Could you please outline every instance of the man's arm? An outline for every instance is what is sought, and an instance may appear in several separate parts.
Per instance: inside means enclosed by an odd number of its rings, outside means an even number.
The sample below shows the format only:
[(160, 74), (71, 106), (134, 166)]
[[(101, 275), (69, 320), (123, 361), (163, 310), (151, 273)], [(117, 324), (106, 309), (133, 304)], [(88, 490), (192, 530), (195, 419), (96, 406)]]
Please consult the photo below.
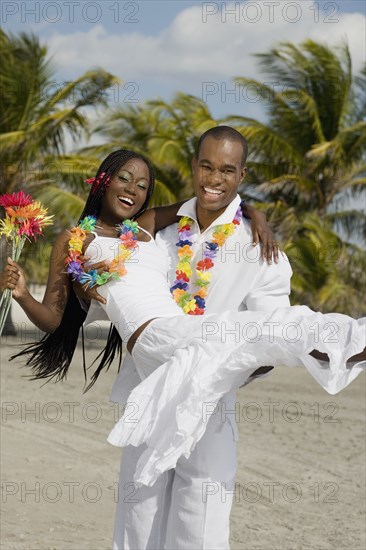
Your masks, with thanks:
[(270, 264), (272, 263), (272, 255), (275, 263), (278, 263), (279, 247), (271, 228), (267, 222), (265, 213), (256, 209), (243, 200), (241, 203), (242, 214), (251, 221), (251, 229), (253, 237), (253, 245), (256, 246), (260, 241), (261, 245), (261, 255), (262, 259)]
[[(290, 307), (290, 302), (289, 297), (291, 290), (290, 282), (292, 274), (292, 270), (289, 262), (286, 256), (281, 255), (277, 263), (271, 266), (261, 262), (258, 266), (258, 274), (252, 288), (246, 296), (243, 302), (248, 310), (259, 311), (271, 311), (279, 307)], [(255, 378), (269, 372), (274, 368), (271, 366), (262, 366), (253, 373), (250, 378)]]
[[(241, 206), (242, 212), (244, 216), (251, 221), (251, 228), (253, 236), (253, 244), (257, 245), (260, 241), (261, 245), (261, 258), (271, 264), (272, 262), (272, 257), (277, 264), (278, 260), (278, 244), (275, 240), (273, 232), (268, 224), (264, 213), (256, 209), (245, 201), (242, 201)], [(148, 231), (153, 235), (170, 225), (179, 222), (180, 218), (177, 214), (180, 208), (186, 201), (182, 201), (168, 206), (156, 207), (150, 209), (143, 213), (138, 219), (139, 225)]]
[(248, 310), (259, 311), (272, 311), (279, 307), (286, 307), (290, 306), (289, 296), (291, 292), (291, 282), (292, 270), (288, 259), (286, 255), (281, 253), (279, 257), (279, 262), (270, 266), (258, 259), (258, 264), (257, 275), (249, 291), (244, 298), (243, 302)]
[(148, 231), (154, 236), (159, 231), (170, 225), (175, 223), (179, 221), (180, 217), (177, 216), (177, 213), (186, 200), (175, 203), (171, 205), (151, 208), (138, 217), (137, 222), (138, 220), (139, 225)]

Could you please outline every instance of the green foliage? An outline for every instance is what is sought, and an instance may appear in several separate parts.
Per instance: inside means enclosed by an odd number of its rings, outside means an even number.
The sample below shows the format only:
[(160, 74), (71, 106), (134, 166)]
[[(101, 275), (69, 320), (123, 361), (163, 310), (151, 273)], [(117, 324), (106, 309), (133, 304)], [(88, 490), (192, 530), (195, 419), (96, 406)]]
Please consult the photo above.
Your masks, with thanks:
[(279, 83), (274, 88), (258, 80), (242, 77), (235, 79), (238, 84), (255, 88), (266, 109), (268, 120), (266, 124), (249, 117), (237, 114), (215, 121), (202, 99), (178, 92), (170, 103), (159, 99), (137, 107), (128, 106), (113, 110), (95, 130), (109, 143), (98, 150), (105, 152), (112, 146), (122, 143), (147, 155), (155, 167), (163, 192), (169, 191), (177, 199), (192, 196), (191, 161), (200, 135), (208, 129), (223, 123), (234, 125), (249, 142), (248, 176), (243, 188), (244, 194), (255, 199), (257, 207), (266, 211), (294, 265), (293, 288), (293, 302), (306, 302), (316, 309), (327, 309), (330, 305), (334, 310), (354, 314), (359, 313), (364, 280), (361, 276), (361, 249), (344, 240), (349, 237), (363, 239), (366, 233), (366, 217), (362, 211), (345, 207), (349, 197), (364, 197), (365, 171), (363, 152), (365, 147), (365, 71), (354, 78), (348, 47), (344, 44), (335, 49), (308, 39), (302, 44), (283, 43), (257, 56), (262, 70), (270, 81)]
[(346, 44), (334, 49), (308, 39), (299, 46), (289, 43), (283, 43), (257, 56), (262, 70), (267, 77), (279, 84), (273, 89), (259, 81), (242, 77), (236, 78), (236, 82), (244, 86), (254, 86), (266, 109), (268, 120), (267, 125), (246, 117), (234, 115), (226, 118), (226, 122), (235, 126), (249, 142), (250, 153), (248, 193), (256, 199), (259, 207), (266, 210), (271, 223), (279, 233), (294, 269), (292, 284), (294, 300), (320, 310), (332, 309), (355, 315), (362, 313), (365, 287), (363, 252), (361, 248), (347, 241), (360, 242), (366, 238), (366, 212), (348, 206), (350, 198), (365, 202), (365, 172), (364, 154), (366, 138), (365, 107), (365, 69), (355, 78), (352, 73), (351, 58)]
[[(24, 33), (12, 35), (0, 30), (0, 61), (1, 65), (0, 84), (1, 93), (0, 110), (1, 125), (0, 130), (1, 193), (21, 189), (44, 202), (49, 209), (49, 214), (55, 214), (55, 223), (52, 229), (48, 229), (46, 234), (48, 239), (52, 240), (55, 233), (64, 227), (73, 223), (80, 213), (87, 191), (83, 183), (83, 174), (90, 178), (89, 167), (98, 165), (96, 159), (87, 160), (74, 156), (64, 156), (66, 136), (71, 137), (75, 143), (90, 130), (90, 123), (87, 115), (91, 108), (106, 106), (106, 91), (118, 79), (101, 69), (90, 70), (73, 82), (57, 82), (54, 77), (54, 71), (47, 52), (47, 46), (41, 45), (36, 35)], [(27, 264), (28, 274), (33, 279), (44, 280), (45, 261), (38, 262), (30, 260)], [(35, 248), (42, 246), (40, 238)]]
[(104, 92), (116, 81), (115, 77), (101, 69), (89, 71), (73, 82), (61, 83), (53, 79), (53, 71), (45, 46), (41, 46), (37, 37), (31, 34), (22, 33), (18, 36), (11, 36), (0, 30), (0, 60), (2, 67), (0, 82), (2, 97), (0, 104), (1, 125), (0, 142), (1, 149), (0, 158), (3, 169), (2, 186), (9, 192), (33, 177), (34, 172), (39, 171), (39, 163), (45, 155), (52, 155), (56, 158), (65, 151), (66, 132), (75, 142), (90, 129), (86, 108), (98, 106), (106, 106), (106, 97)]
[(106, 153), (109, 148), (123, 145), (138, 151), (147, 156), (154, 166), (161, 188), (161, 193), (166, 193), (165, 197), (161, 196), (162, 203), (167, 203), (172, 200), (179, 200), (192, 196), (191, 163), (199, 137), (207, 129), (217, 126), (218, 122), (211, 115), (206, 104), (200, 99), (194, 96), (178, 93), (169, 104), (161, 99), (147, 101), (142, 107), (125, 106), (112, 110), (103, 121), (95, 128), (95, 132), (108, 142), (108, 146), (102, 146), (92, 151)]
[[(364, 159), (366, 135), (366, 68), (358, 75), (353, 74), (350, 54), (346, 43), (334, 49), (309, 39), (299, 45), (285, 42), (257, 56), (267, 84), (243, 76), (235, 79), (240, 85), (254, 87), (267, 111), (267, 124), (237, 113), (216, 121), (202, 99), (178, 92), (170, 103), (159, 98), (137, 106), (129, 105), (107, 110), (92, 131), (102, 139), (102, 145), (86, 147), (74, 155), (65, 155), (65, 133), (77, 143), (81, 136), (92, 132), (87, 114), (91, 108), (107, 106), (105, 92), (117, 79), (102, 70), (89, 71), (74, 82), (55, 86), (47, 50), (34, 35), (22, 33), (17, 37), (0, 32), (0, 61), (2, 65), (0, 114), (2, 122), (0, 140), (3, 190), (22, 188), (29, 191), (46, 203), (56, 216), (55, 231), (72, 223), (79, 215), (87, 193), (83, 180), (93, 175), (101, 160), (111, 152), (121, 147), (130, 148), (146, 156), (155, 168), (157, 184), (152, 204), (161, 205), (192, 196), (191, 162), (200, 134), (221, 123), (234, 125), (249, 142), (248, 176), (243, 187), (244, 194), (255, 201), (257, 207), (266, 211), (271, 224), (279, 235), (293, 267), (293, 303), (308, 303), (313, 309), (338, 311), (355, 315), (361, 315), (366, 280), (363, 249), (353, 243), (366, 238), (366, 215), (361, 210), (349, 207), (349, 199), (364, 201), (366, 174)], [(33, 275), (37, 275), (37, 262), (30, 260)], [(279, 83), (272, 89), (268, 80)]]

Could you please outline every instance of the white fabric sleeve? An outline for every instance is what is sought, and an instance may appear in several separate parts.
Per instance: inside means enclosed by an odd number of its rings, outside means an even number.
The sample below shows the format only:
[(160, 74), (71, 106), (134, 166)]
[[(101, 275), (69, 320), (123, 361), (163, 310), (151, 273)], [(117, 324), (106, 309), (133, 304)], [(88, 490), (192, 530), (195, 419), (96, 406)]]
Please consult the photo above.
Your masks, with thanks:
[(84, 322), (84, 326), (86, 326), (97, 321), (109, 321), (109, 319), (105, 311), (99, 302), (93, 299), (92, 298), (88, 311), (87, 316)]
[(178, 235), (177, 224), (172, 224), (157, 232), (155, 236), (155, 242), (161, 249), (165, 251), (169, 257), (169, 249), (173, 246), (175, 249), (175, 244), (178, 239)]
[(261, 261), (259, 267), (259, 273), (251, 289), (245, 298), (243, 302), (247, 310), (260, 311), (271, 311), (279, 307), (288, 307), (290, 303), (289, 297), (291, 290), (290, 282), (292, 274), (292, 270), (288, 259), (286, 255), (280, 252), (278, 265), (274, 263), (269, 265), (265, 262)]
[(166, 229), (168, 228), (166, 228), (162, 230), (157, 232), (155, 236), (155, 240), (157, 245), (162, 249), (165, 250), (167, 250), (167, 233)]

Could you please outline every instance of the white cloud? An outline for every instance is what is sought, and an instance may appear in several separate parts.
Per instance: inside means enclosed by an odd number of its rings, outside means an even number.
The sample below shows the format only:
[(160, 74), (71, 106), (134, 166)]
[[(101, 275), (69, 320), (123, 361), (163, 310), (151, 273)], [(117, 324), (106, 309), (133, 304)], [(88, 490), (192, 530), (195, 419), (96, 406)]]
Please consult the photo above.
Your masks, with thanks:
[[(270, 7), (267, 2), (252, 2), (248, 5), (236, 3), (213, 2), (183, 9), (167, 27), (157, 35), (149, 36), (140, 31), (118, 34), (98, 24), (84, 32), (80, 31), (67, 34), (55, 33), (48, 39), (49, 46), (62, 78), (72, 78), (93, 67), (100, 66), (118, 76), (126, 83), (127, 89), (119, 89), (118, 102), (136, 98), (140, 101), (158, 96), (169, 99), (174, 91), (180, 90), (203, 97), (203, 82), (218, 82), (217, 90), (205, 99), (213, 115), (219, 117), (233, 112), (265, 120), (265, 114), (260, 104), (237, 99), (232, 93), (222, 97), (222, 90), (233, 90), (232, 78), (241, 75), (256, 78), (260, 77), (256, 58), (251, 54), (266, 51), (277, 42), (284, 41), (299, 43), (308, 38), (334, 45), (345, 39), (349, 44), (355, 72), (360, 69), (365, 59), (365, 16), (358, 13), (332, 13), (331, 7), (337, 4), (329, 2), (328, 12), (314, 12), (314, 3), (301, 0), (296, 2), (279, 0)], [(217, 8), (224, 5), (227, 10), (226, 19), (223, 11), (207, 16), (204, 23), (204, 9)], [(239, 12), (228, 14), (235, 5), (240, 7)], [(288, 21), (299, 17), (295, 24)]]
[[(365, 58), (365, 17), (361, 14), (335, 14), (320, 12), (318, 16), (319, 22), (315, 22), (317, 15), (311, 8), (313, 2), (273, 2), (271, 22), (268, 3), (253, 2), (244, 10), (245, 5), (236, 3), (237, 11), (231, 14), (220, 11), (213, 15), (207, 15), (204, 23), (205, 10), (226, 4), (212, 2), (188, 8), (179, 13), (169, 26), (156, 36), (147, 36), (139, 32), (124, 34), (112, 34), (99, 24), (87, 31), (53, 35), (49, 41), (51, 51), (62, 75), (78, 74), (91, 67), (100, 66), (126, 80), (153, 79), (175, 80), (177, 89), (184, 83), (189, 87), (188, 78), (191, 83), (211, 79), (227, 79), (236, 75), (259, 76), (256, 62), (251, 54), (265, 51), (275, 43), (281, 40), (300, 42), (308, 37), (331, 44), (339, 43), (341, 39), (346, 39), (349, 43), (355, 70), (359, 69)], [(235, 4), (227, 4), (226, 9), (234, 9)], [(295, 24), (288, 21), (298, 18)]]
[[(277, 0), (270, 7), (268, 2), (231, 3), (213, 2), (183, 9), (164, 30), (154, 36), (138, 31), (117, 34), (99, 24), (84, 32), (80, 31), (67, 34), (55, 33), (49, 39), (48, 43), (62, 79), (71, 79), (91, 68), (99, 66), (121, 78), (124, 83), (114, 91), (111, 103), (135, 103), (160, 96), (168, 101), (178, 90), (201, 97), (206, 102), (213, 116), (222, 117), (234, 113), (265, 120), (266, 114), (260, 102), (248, 99), (246, 92), (234, 87), (232, 79), (237, 76), (246, 76), (261, 79), (256, 58), (252, 54), (266, 51), (279, 41), (299, 43), (308, 38), (335, 46), (345, 39), (350, 47), (354, 71), (359, 71), (365, 59), (365, 16), (359, 13), (332, 13), (332, 8), (336, 3), (328, 2), (328, 11), (316, 13), (314, 3), (303, 0), (295, 2)], [(204, 7), (208, 8), (226, 6), (227, 14), (223, 11), (205, 17)], [(229, 14), (236, 5), (240, 11)], [(298, 18), (296, 23), (288, 22)]]

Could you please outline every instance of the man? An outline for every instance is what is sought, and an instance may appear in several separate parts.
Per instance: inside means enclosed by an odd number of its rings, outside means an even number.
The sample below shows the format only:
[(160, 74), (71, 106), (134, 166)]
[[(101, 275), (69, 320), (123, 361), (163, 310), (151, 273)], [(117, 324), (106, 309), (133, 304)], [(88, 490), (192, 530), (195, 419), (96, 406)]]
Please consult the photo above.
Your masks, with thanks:
[[(180, 458), (175, 469), (163, 473), (152, 487), (137, 487), (133, 481), (136, 464), (146, 446), (124, 448), (121, 465), (119, 501), (117, 505), (113, 549), (143, 549), (189, 550), (229, 548), (229, 521), (236, 470), (236, 453), (237, 427), (235, 421), (235, 392), (231, 392), (221, 401), (218, 414), (213, 414), (208, 423), (207, 430), (188, 459)], [(217, 225), (231, 223), (241, 200), (236, 192), (246, 173), (247, 144), (242, 135), (231, 127), (219, 126), (208, 131), (200, 138), (196, 155), (192, 163), (193, 181), (196, 197), (185, 203), (178, 212), (178, 216), (188, 216), (192, 219), (193, 243), (192, 268), (202, 259), (202, 248), (206, 241), (210, 241)], [(232, 309), (271, 310), (289, 305), (291, 268), (286, 257), (280, 256), (279, 263), (268, 266), (260, 257), (260, 251), (252, 246), (252, 237), (248, 222), (244, 220), (225, 244), (215, 260), (206, 303), (206, 313)], [(131, 357), (128, 353), (112, 391), (111, 400), (124, 404), (132, 388), (140, 382)], [(173, 284), (178, 257), (176, 243), (178, 239), (177, 223), (158, 233), (156, 240), (158, 245), (166, 249), (170, 260), (169, 281)], [(221, 483), (226, 491), (226, 500), (222, 502)], [(216, 486), (221, 489), (215, 492), (206, 490)]]

